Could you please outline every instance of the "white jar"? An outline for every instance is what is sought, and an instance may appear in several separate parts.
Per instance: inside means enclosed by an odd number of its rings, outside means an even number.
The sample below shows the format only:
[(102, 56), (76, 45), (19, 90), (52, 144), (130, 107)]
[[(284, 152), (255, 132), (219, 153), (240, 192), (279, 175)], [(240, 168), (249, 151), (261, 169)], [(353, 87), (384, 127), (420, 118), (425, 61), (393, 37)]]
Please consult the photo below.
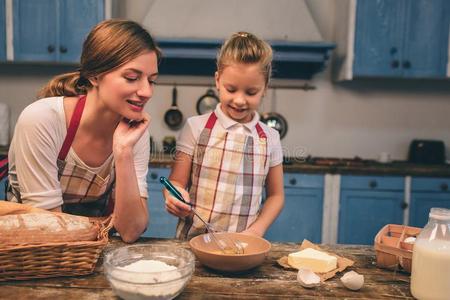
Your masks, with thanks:
[(411, 281), (411, 294), (418, 299), (450, 299), (450, 210), (442, 208), (432, 208), (429, 214), (429, 221), (417, 238), (413, 250)]

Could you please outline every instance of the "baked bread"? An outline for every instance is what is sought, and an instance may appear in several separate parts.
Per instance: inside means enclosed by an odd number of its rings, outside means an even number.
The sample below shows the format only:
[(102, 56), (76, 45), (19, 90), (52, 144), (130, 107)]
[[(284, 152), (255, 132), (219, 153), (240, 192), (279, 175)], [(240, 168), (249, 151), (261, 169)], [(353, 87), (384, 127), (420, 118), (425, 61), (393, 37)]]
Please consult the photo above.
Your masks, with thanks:
[(29, 211), (31, 212), (0, 215), (0, 245), (32, 244), (51, 243), (85, 241), (92, 241), (97, 239), (100, 225), (91, 221), (86, 217), (79, 216), (62, 213), (55, 213), (39, 209), (34, 209)]

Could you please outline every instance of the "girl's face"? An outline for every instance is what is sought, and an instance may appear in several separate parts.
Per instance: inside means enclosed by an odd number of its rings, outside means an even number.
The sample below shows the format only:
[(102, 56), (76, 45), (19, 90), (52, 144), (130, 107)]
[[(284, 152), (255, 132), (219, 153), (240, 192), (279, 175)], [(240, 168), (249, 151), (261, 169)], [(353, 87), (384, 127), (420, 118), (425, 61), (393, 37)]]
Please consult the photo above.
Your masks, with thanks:
[(143, 117), (144, 106), (152, 97), (155, 81), (158, 75), (157, 57), (155, 52), (145, 52), (118, 68), (110, 72), (100, 75), (90, 81), (97, 90), (99, 101), (111, 111), (125, 118), (132, 120), (141, 120)]
[(222, 110), (228, 117), (240, 123), (246, 123), (251, 121), (255, 111), (259, 108), (261, 101), (266, 89), (265, 78), (260, 68), (260, 65), (256, 63), (252, 64), (235, 63), (225, 67), (221, 73), (216, 72), (215, 76), (216, 86), (219, 92), (219, 96)]

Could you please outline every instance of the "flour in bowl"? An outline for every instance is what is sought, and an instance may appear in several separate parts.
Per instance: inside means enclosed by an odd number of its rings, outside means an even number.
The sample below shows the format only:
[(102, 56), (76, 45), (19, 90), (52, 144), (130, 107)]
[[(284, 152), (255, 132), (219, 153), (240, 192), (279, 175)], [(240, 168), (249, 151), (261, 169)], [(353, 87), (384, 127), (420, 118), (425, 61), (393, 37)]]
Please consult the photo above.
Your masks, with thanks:
[[(161, 261), (155, 260), (144, 260), (144, 259), (132, 263), (123, 267), (119, 267), (111, 273), (110, 281), (114, 289), (119, 296), (125, 299), (171, 299), (177, 296), (189, 279), (189, 277), (182, 277), (181, 273), (177, 271), (177, 267), (169, 265)], [(130, 272), (121, 272), (121, 270), (126, 271)]]

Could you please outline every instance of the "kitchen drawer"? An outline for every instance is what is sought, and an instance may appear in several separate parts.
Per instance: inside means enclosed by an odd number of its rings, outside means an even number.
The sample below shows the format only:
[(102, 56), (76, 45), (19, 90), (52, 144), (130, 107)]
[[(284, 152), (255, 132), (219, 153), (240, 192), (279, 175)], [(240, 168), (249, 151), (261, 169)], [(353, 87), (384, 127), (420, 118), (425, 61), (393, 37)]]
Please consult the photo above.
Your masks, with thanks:
[(450, 192), (450, 178), (427, 178), (413, 177), (411, 181), (411, 190), (414, 192), (422, 191), (427, 192), (438, 192), (443, 193)]
[(170, 173), (170, 169), (168, 168), (149, 168), (147, 176), (147, 181), (149, 189), (155, 190), (161, 190), (162, 186), (159, 180), (160, 176), (168, 177)]
[(341, 189), (364, 190), (390, 190), (394, 191), (399, 190), (404, 190), (404, 178), (396, 176), (360, 176), (343, 175), (341, 178)]
[(284, 176), (284, 187), (287, 188), (318, 188), (322, 189), (324, 186), (324, 175), (309, 174), (289, 173), (285, 173)]

